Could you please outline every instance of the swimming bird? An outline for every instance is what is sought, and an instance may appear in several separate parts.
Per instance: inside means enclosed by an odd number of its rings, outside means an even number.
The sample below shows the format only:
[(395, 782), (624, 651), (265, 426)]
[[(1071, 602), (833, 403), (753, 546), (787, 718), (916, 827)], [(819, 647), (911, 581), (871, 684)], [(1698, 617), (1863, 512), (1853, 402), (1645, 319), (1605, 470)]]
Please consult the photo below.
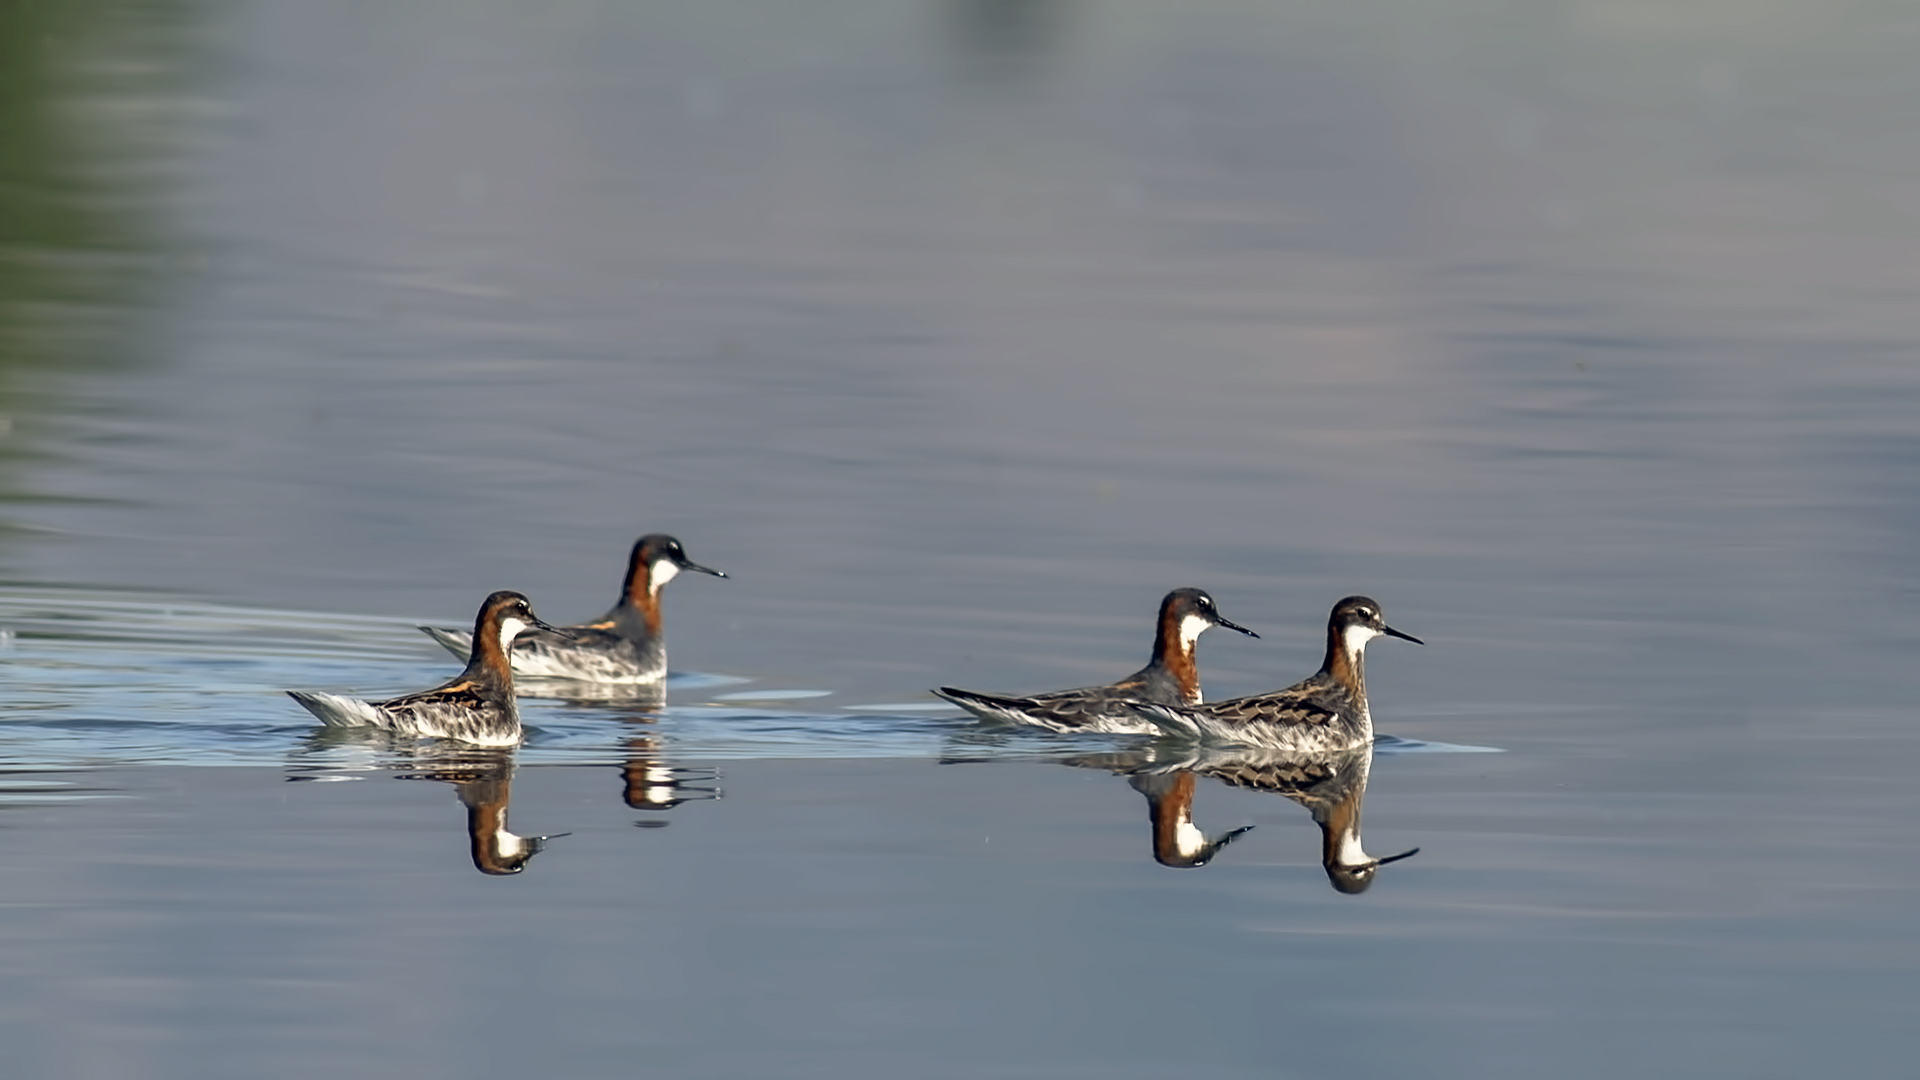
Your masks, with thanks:
[(934, 692), (990, 722), (1038, 727), (1059, 732), (1154, 733), (1156, 726), (1127, 707), (1126, 702), (1153, 702), (1197, 706), (1202, 700), (1195, 656), (1195, 643), (1200, 635), (1216, 624), (1257, 639), (1259, 635), (1222, 617), (1212, 597), (1201, 589), (1183, 588), (1168, 593), (1161, 603), (1152, 658), (1146, 667), (1115, 684), (1070, 689), (1023, 697), (993, 695), (947, 687), (938, 688)]
[[(726, 579), (726, 573), (690, 561), (678, 539), (664, 534), (649, 534), (634, 542), (618, 603), (593, 622), (565, 627), (571, 636), (548, 633), (527, 634), (515, 643), (510, 655), (515, 674), (525, 678), (544, 678), (623, 684), (659, 682), (667, 673), (667, 664), (659, 591), (683, 569)], [(419, 628), (457, 656), (467, 656), (471, 639), (462, 632), (424, 626)]]
[(565, 634), (537, 618), (523, 594), (504, 590), (489, 595), (477, 614), (468, 664), (459, 676), (437, 687), (398, 698), (372, 702), (319, 692), (287, 691), (290, 695), (329, 727), (366, 727), (403, 735), (452, 739), (484, 746), (512, 746), (522, 741), (522, 728), (514, 698), (512, 672), (506, 653), (521, 632), (533, 628)]
[(1374, 734), (1366, 694), (1363, 668), (1365, 647), (1373, 638), (1384, 635), (1424, 643), (1385, 624), (1379, 603), (1365, 596), (1349, 596), (1336, 603), (1329, 617), (1325, 658), (1320, 671), (1287, 689), (1200, 705), (1173, 705), (1146, 700), (1130, 703), (1131, 708), (1167, 734), (1286, 751), (1339, 751), (1370, 745)]

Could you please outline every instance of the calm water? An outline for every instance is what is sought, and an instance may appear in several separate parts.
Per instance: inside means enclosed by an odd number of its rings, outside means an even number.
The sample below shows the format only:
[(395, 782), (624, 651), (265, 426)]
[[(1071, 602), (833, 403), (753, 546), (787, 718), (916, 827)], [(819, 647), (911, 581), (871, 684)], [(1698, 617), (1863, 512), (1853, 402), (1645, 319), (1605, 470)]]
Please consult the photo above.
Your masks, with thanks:
[[(1911, 1076), (1906, 1032), (1920, 995), (1916, 651), (1920, 638), (1920, 67), (1920, 24), (1899, 4), (1089, 4), (1062, 0), (712, 5), (76, 1), (0, 8), (0, 858), (0, 1020), (19, 1076), (670, 1075), (692, 1077)], [(925, 688), (1040, 689), (1116, 679), (1142, 662), (1161, 593), (1201, 585), (1263, 640), (1211, 635), (1200, 650), (1211, 697), (1271, 689), (1311, 671), (1330, 602), (1366, 591), (1427, 648), (1379, 642), (1370, 669), (1382, 752), (1323, 777), (1208, 766), (1180, 790), (1174, 749), (980, 732)], [(286, 686), (380, 694), (431, 685), (453, 667), (414, 625), (466, 622), (487, 591), (520, 588), (555, 621), (602, 611), (635, 535), (668, 530), (732, 578), (676, 581), (667, 602), (675, 676), (664, 702), (529, 702), (530, 743), (504, 759), (317, 740)], [(1421, 849), (1352, 895), (1330, 888), (1317, 827), (1355, 807), (1363, 778), (1368, 850)], [(1152, 823), (1188, 799), (1206, 837), (1254, 825), (1195, 869), (1170, 868)], [(554, 838), (515, 876), (487, 874), (510, 802), (512, 832)]]

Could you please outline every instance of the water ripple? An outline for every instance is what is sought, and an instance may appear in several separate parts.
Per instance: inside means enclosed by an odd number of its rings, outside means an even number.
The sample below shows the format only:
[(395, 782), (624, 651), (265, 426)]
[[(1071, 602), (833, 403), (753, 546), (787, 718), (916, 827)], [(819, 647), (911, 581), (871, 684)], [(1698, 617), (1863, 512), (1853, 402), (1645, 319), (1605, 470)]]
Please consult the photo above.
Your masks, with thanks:
[[(228, 765), (279, 764), (305, 744), (315, 728), (282, 691), (290, 687), (312, 687), (376, 697), (431, 685), (450, 676), (445, 655), (415, 629), (416, 620), (253, 609), (82, 590), (12, 589), (0, 595), (0, 667), (8, 681), (8, 702), (0, 712), (0, 761), (13, 766), (60, 767), (124, 763)], [(741, 677), (707, 673), (675, 673), (668, 681), (669, 704), (643, 693), (622, 700), (579, 702), (526, 699), (522, 711), (529, 730), (522, 760), (586, 764), (617, 758), (642, 739), (678, 756), (713, 758), (854, 757), (923, 757), (937, 755), (941, 739), (962, 724), (943, 704), (929, 700), (919, 716), (912, 704), (807, 713), (781, 707), (783, 701), (829, 696), (832, 691), (780, 689), (740, 692)]]
[[(433, 685), (452, 674), (442, 651), (417, 632), (415, 620), (252, 609), (73, 590), (12, 590), (0, 595), (0, 667), (8, 682), (8, 701), (0, 711), (0, 767), (58, 768), (115, 764), (276, 765), (309, 749), (316, 728), (282, 690), (295, 686), (379, 697)], [(542, 696), (522, 699), (528, 738), (519, 755), (524, 762), (596, 764), (645, 750), (683, 759), (940, 758), (962, 749), (967, 757), (1022, 758), (1114, 745), (1114, 736), (1071, 739), (1017, 730), (985, 729), (942, 702), (851, 703), (809, 712), (786, 704), (832, 696), (828, 689), (736, 689), (752, 679), (712, 673), (676, 673), (669, 677), (665, 702), (654, 688), (606, 691), (610, 700), (566, 700), (566, 684), (541, 685)], [(1382, 738), (1382, 752), (1454, 752), (1486, 749)]]

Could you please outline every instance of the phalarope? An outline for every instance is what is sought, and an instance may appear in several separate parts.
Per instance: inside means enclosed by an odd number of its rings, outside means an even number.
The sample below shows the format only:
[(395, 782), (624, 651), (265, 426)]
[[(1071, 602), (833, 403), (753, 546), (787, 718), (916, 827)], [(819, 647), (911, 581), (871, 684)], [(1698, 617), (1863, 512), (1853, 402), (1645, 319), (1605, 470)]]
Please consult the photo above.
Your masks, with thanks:
[[(550, 678), (605, 683), (649, 683), (661, 680), (667, 671), (659, 591), (683, 569), (724, 578), (726, 573), (691, 562), (677, 539), (664, 533), (641, 536), (632, 548), (619, 602), (594, 622), (566, 627), (572, 638), (543, 633), (523, 636), (510, 652), (514, 673), (525, 678)], [(459, 657), (467, 655), (471, 638), (462, 632), (422, 626), (422, 630)]]
[(1146, 667), (1118, 683), (1057, 691), (1026, 697), (997, 696), (942, 686), (934, 692), (990, 722), (1038, 727), (1061, 732), (1154, 733), (1158, 727), (1134, 713), (1124, 703), (1137, 701), (1196, 706), (1202, 701), (1194, 647), (1199, 635), (1217, 624), (1257, 639), (1259, 635), (1222, 617), (1210, 595), (1201, 589), (1185, 588), (1167, 593), (1161, 604), (1152, 659)]
[(484, 746), (511, 746), (521, 742), (522, 728), (513, 693), (512, 672), (506, 653), (520, 632), (532, 628), (565, 634), (536, 617), (523, 594), (502, 590), (490, 595), (479, 610), (471, 639), (474, 643), (466, 668), (457, 677), (437, 687), (398, 698), (372, 702), (319, 692), (287, 691), (291, 696), (328, 726), (367, 727), (403, 735), (452, 739)]
[(1130, 703), (1132, 709), (1169, 734), (1286, 751), (1339, 751), (1370, 745), (1374, 736), (1364, 683), (1364, 654), (1367, 643), (1382, 634), (1424, 645), (1423, 641), (1385, 625), (1378, 602), (1363, 596), (1351, 596), (1338, 601), (1329, 617), (1325, 661), (1317, 673), (1286, 689), (1202, 705), (1174, 705), (1146, 700)]

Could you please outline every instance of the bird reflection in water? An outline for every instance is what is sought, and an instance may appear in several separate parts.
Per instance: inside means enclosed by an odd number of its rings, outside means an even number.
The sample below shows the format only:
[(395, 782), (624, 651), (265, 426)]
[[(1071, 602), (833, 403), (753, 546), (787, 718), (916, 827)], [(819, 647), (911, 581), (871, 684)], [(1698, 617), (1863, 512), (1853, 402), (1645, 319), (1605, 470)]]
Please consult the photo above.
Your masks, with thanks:
[[(621, 771), (624, 803), (631, 809), (646, 811), (667, 811), (685, 802), (720, 798), (718, 788), (701, 785), (718, 779), (717, 772), (671, 765), (665, 758), (659, 737), (652, 728), (656, 718), (648, 716), (627, 716), (621, 718), (630, 733), (622, 740), (625, 756)], [(668, 822), (653, 820), (634, 823), (641, 827), (661, 827)]]
[(1244, 748), (1219, 748), (1157, 744), (1133, 750), (1073, 756), (1062, 761), (1070, 766), (1105, 769), (1128, 777), (1130, 785), (1147, 797), (1153, 830), (1154, 858), (1163, 865), (1186, 869), (1204, 865), (1250, 826), (1209, 839), (1192, 823), (1192, 805), (1198, 777), (1208, 777), (1227, 785), (1278, 794), (1305, 807), (1322, 832), (1322, 865), (1334, 889), (1345, 894), (1358, 894), (1370, 888), (1380, 867), (1418, 853), (1418, 848), (1380, 859), (1367, 854), (1361, 842), (1361, 812), (1372, 760), (1371, 746), (1335, 753), (1304, 754)]
[(1170, 772), (1139, 772), (1128, 776), (1128, 784), (1147, 798), (1152, 829), (1154, 859), (1162, 865), (1180, 869), (1203, 867), (1224, 847), (1253, 828), (1249, 824), (1210, 839), (1193, 824), (1192, 807), (1197, 778), (1192, 771), (1178, 770)]
[(310, 737), (296, 754), (288, 779), (298, 781), (356, 779), (371, 771), (392, 771), (395, 779), (436, 781), (452, 784), (465, 810), (472, 865), (483, 874), (501, 876), (520, 874), (550, 839), (567, 833), (525, 837), (509, 830), (508, 815), (515, 762), (513, 747), (479, 747), (449, 742), (425, 742), (370, 735), (337, 728), (322, 728)]
[(475, 771), (469, 766), (458, 768), (435, 768), (421, 772), (402, 774), (399, 779), (427, 779), (453, 783), (460, 801), (467, 809), (467, 827), (473, 864), (483, 874), (500, 876), (517, 874), (523, 871), (534, 856), (544, 849), (551, 836), (521, 836), (509, 831), (508, 820), (513, 762), (510, 753), (499, 762), (490, 763)]
[[(663, 685), (605, 685), (535, 683), (541, 696), (551, 696), (570, 705), (601, 709), (623, 726), (624, 735), (618, 742), (624, 753), (621, 769), (623, 802), (633, 810), (664, 812), (686, 802), (720, 798), (719, 789), (705, 785), (719, 778), (716, 772), (676, 766), (667, 761), (657, 725), (666, 698)], [(666, 827), (668, 821), (653, 819), (634, 822), (638, 828)]]

